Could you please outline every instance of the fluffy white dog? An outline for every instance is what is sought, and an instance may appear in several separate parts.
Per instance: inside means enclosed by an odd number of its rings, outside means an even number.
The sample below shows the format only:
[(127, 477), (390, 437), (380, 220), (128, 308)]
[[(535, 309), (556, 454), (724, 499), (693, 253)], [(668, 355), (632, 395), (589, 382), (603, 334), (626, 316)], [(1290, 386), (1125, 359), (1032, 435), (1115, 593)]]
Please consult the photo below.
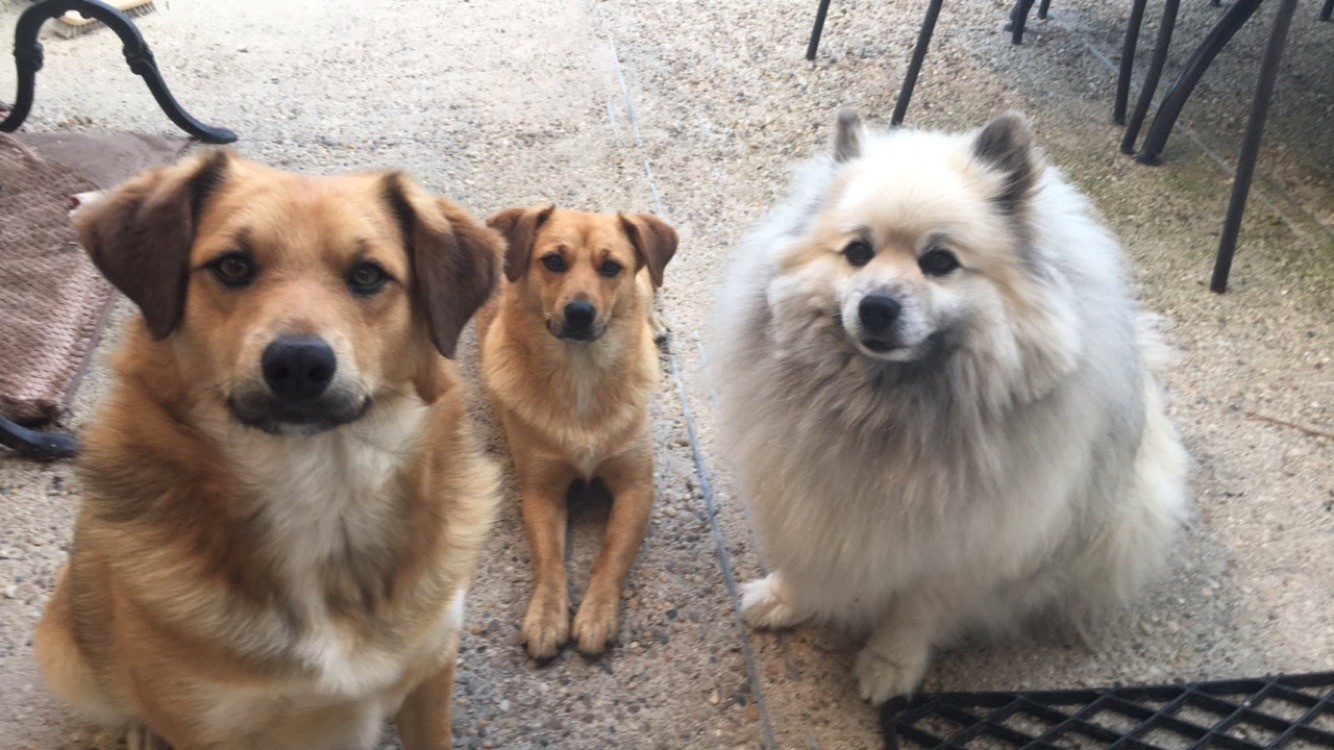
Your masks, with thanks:
[(1187, 511), (1185, 453), (1164, 411), (1145, 357), (1156, 348), (1127, 287), (1124, 253), (1080, 194), (1034, 151), (1029, 124), (1017, 114), (1000, 115), (977, 132), (953, 134), (907, 130), (867, 132), (854, 113), (840, 113), (833, 154), (801, 169), (791, 200), (772, 214), (749, 240), (728, 274), (715, 322), (716, 381), (741, 480), (773, 572), (744, 588), (744, 615), (754, 627), (787, 627), (810, 620), (849, 626), (870, 634), (854, 666), (862, 697), (876, 703), (916, 689), (933, 650), (968, 632), (1006, 630), (1039, 610), (1056, 609), (1082, 622), (1101, 609), (1126, 602), (1161, 565)]

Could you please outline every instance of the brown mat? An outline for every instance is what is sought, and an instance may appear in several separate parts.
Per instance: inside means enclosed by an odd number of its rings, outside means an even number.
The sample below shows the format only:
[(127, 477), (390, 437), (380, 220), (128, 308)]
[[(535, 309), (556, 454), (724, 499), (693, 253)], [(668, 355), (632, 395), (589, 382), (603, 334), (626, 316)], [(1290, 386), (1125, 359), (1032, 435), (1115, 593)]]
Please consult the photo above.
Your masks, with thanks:
[(27, 134), (17, 137), (0, 134), (0, 414), (28, 425), (52, 420), (67, 406), (88, 363), (109, 311), (112, 291), (78, 247), (68, 215), (70, 195), (107, 188), (144, 169), (173, 161), (188, 146), (189, 141), (135, 135)]

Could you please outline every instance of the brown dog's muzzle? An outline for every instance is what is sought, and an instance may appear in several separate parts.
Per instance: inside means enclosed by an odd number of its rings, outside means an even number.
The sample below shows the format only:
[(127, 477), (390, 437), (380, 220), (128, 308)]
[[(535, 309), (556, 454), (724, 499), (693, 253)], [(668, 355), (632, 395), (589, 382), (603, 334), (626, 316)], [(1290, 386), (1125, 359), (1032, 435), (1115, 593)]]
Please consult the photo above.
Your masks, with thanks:
[(228, 399), (228, 406), (234, 416), (243, 423), (272, 434), (313, 434), (356, 420), (369, 408), (372, 399), (359, 388), (343, 384), (335, 378), (338, 368), (337, 355), (324, 339), (282, 336), (269, 343), (262, 353), (260, 364), (262, 384), (257, 379), (248, 381), (233, 392)]
[(587, 300), (577, 299), (566, 304), (562, 311), (562, 322), (557, 330), (552, 330), (553, 334), (568, 341), (579, 342), (590, 342), (596, 340), (606, 327), (599, 324), (597, 307)]

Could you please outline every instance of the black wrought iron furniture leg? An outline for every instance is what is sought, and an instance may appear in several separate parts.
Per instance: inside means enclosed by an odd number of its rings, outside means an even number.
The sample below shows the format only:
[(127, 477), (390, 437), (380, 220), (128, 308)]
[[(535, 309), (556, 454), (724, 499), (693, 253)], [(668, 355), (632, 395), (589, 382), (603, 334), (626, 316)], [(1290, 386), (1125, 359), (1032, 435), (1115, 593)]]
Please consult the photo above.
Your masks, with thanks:
[(806, 60), (814, 61), (818, 48), (830, 1), (831, 0), (820, 0), (814, 24), (811, 33), (806, 54)]
[(1143, 164), (1160, 164), (1162, 151), (1181, 112), (1198, 82), (1217, 55), (1237, 32), (1252, 16), (1263, 0), (1236, 0), (1210, 32), (1187, 61), (1180, 75), (1162, 99), (1137, 158)]
[(1132, 154), (1142, 125), (1155, 94), (1168, 53), (1178, 12), (1179, 0), (1164, 0), (1163, 13), (1150, 65), (1145, 77), (1136, 106), (1128, 121), (1123, 137), (1121, 149), (1125, 154)]
[(16, 24), (14, 54), (17, 66), (17, 94), (10, 113), (0, 124), (0, 131), (11, 132), (17, 129), (27, 117), (32, 107), (36, 74), (43, 64), (43, 47), (37, 39), (41, 27), (46, 21), (70, 11), (76, 11), (101, 22), (116, 33), (122, 41), (123, 53), (131, 71), (143, 79), (160, 107), (177, 126), (195, 138), (206, 143), (220, 144), (234, 142), (238, 137), (231, 130), (202, 123), (187, 113), (173, 97), (156, 65), (152, 52), (136, 26), (124, 13), (100, 0), (43, 0), (24, 11)]
[(1334, 0), (1326, 0), (1320, 12), (1319, 19), (1323, 22), (1327, 22), (1331, 20), (1331, 16), (1334, 15)]
[(1273, 21), (1273, 26), (1263, 59), (1252, 106), (1238, 158), (1232, 193), (1223, 228), (1210, 287), (1212, 291), (1220, 293), (1226, 290), (1231, 265), (1250, 188), (1276, 81), (1279, 65), (1286, 43), (1297, 0), (1281, 0)]
[(920, 30), (891, 120), (893, 126), (901, 125), (910, 102), (923, 61), (927, 53), (943, 2), (943, 0), (929, 0), (927, 10)]
[(1040, 0), (1038, 6), (1037, 15), (1039, 19), (1046, 20), (1048, 17), (1050, 0)]
[(1115, 124), (1122, 125), (1126, 124), (1126, 114), (1135, 53), (1147, 0), (1134, 0), (1126, 31), (1121, 58), (1112, 119)]
[(1031, 10), (1034, 0), (1016, 0), (1011, 12), (1011, 22), (1009, 27), (1012, 33), (1012, 43), (1016, 45), (1022, 44), (1022, 40), (1028, 15)]
[(49, 461), (72, 457), (78, 453), (77, 444), (73, 437), (62, 433), (46, 433), (25, 428), (3, 417), (0, 417), (0, 444), (15, 451), (28, 458), (41, 461)]

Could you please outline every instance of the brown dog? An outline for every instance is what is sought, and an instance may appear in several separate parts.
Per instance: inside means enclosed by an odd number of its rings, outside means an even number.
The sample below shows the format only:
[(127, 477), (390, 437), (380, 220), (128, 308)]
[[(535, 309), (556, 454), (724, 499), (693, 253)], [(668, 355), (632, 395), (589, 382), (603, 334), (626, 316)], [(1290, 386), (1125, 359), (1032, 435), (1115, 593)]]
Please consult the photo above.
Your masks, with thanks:
[(450, 361), (461, 328), (491, 292), (500, 264), (501, 239), (448, 201), (434, 199), (398, 174), (309, 177), (283, 173), (216, 152), (139, 176), (75, 216), (83, 243), (100, 269), (144, 314), (131, 321), (116, 366), (120, 381), (85, 437), (84, 500), (69, 561), (34, 639), (39, 662), (52, 689), (97, 720), (130, 727), (131, 746), (148, 746), (155, 733), (179, 750), (370, 748), (390, 714), (409, 750), (450, 747), (450, 698), (464, 597), (498, 497), (498, 472), (479, 450), (466, 421), (462, 383)]
[(535, 591), (521, 630), (532, 657), (552, 658), (571, 635), (564, 555), (567, 517), (566, 495), (571, 483), (601, 481), (614, 499), (605, 540), (572, 628), (580, 652), (598, 655), (618, 636), (620, 591), (647, 529), (654, 496), (652, 442), (648, 427), (648, 405), (659, 370), (650, 311), (653, 295), (677, 246), (676, 232), (662, 221), (645, 214), (606, 216), (552, 208), (506, 209), (487, 220), (509, 241), (505, 261), (507, 283), (478, 316), (483, 381), (502, 420), (519, 479), (523, 514), (535, 565)]

